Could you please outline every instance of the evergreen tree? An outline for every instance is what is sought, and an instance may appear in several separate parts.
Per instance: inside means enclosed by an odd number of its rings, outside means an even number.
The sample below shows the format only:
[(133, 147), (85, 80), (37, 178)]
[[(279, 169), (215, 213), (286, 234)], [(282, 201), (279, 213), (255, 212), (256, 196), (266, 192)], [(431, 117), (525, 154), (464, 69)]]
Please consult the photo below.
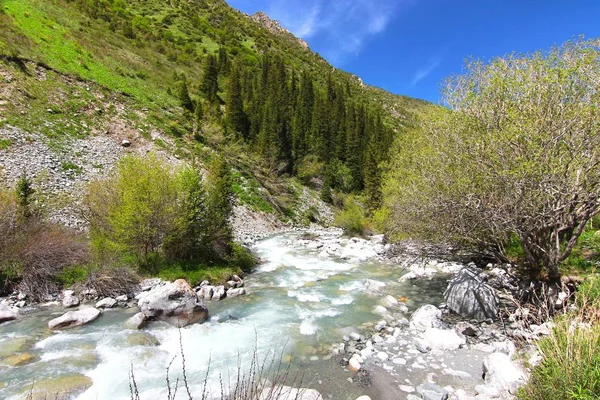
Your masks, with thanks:
[(178, 92), (178, 96), (181, 106), (185, 109), (191, 112), (195, 111), (194, 110), (194, 104), (189, 94), (187, 83), (185, 79), (179, 83)]
[(217, 62), (213, 55), (208, 55), (204, 69), (203, 79), (201, 85), (201, 90), (206, 98), (210, 104), (217, 104), (219, 100), (218, 93), (219, 89), (218, 78), (219, 72)]
[(228, 254), (229, 250), (229, 245), (232, 240), (233, 236), (231, 225), (229, 221), (233, 213), (233, 202), (234, 194), (232, 188), (232, 177), (230, 169), (223, 157), (219, 155), (214, 158), (209, 166), (207, 181), (208, 195), (208, 216), (207, 220), (209, 240), (213, 251), (217, 257), (222, 258)]
[(32, 206), (32, 199), (35, 192), (31, 181), (27, 176), (26, 172), (23, 172), (16, 185), (16, 192), (19, 209), (20, 218), (27, 219), (33, 215)]
[(225, 75), (225, 76), (229, 74), (230, 70), (230, 62), (228, 57), (227, 52), (224, 46), (219, 47), (218, 62), (218, 70), (220, 74)]
[(378, 157), (376, 140), (372, 140), (367, 148), (365, 156), (364, 169), (364, 183), (366, 200), (365, 201), (365, 205), (368, 211), (371, 212), (381, 207), (383, 197), (381, 187), (381, 174), (380, 167), (378, 163)]
[(239, 70), (237, 67), (233, 67), (227, 92), (227, 102), (226, 127), (237, 135), (239, 135), (245, 140), (247, 140), (249, 136), (249, 127), (248, 118), (244, 110), (242, 94), (239, 75)]

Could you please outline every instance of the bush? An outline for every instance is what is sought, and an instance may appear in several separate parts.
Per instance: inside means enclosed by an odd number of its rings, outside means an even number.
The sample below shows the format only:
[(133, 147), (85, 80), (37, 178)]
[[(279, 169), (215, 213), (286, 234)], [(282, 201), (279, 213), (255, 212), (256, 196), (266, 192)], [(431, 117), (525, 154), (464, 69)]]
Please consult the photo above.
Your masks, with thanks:
[(312, 180), (322, 175), (324, 168), (323, 162), (319, 161), (318, 157), (314, 155), (306, 155), (300, 162), (297, 168), (297, 176), (303, 183), (307, 185), (311, 184)]
[[(54, 294), (59, 290), (61, 282), (60, 277), (64, 269), (86, 263), (89, 259), (89, 247), (81, 233), (47, 221), (37, 213), (30, 212), (30, 203), (18, 205), (15, 196), (5, 192), (0, 192), (0, 256), (0, 292), (5, 292), (15, 288), (26, 294), (31, 301), (40, 301), (49, 295)], [(20, 207), (26, 208), (27, 212), (19, 211)]]
[(363, 210), (354, 197), (355, 196), (348, 196), (344, 202), (344, 209), (336, 214), (335, 220), (335, 224), (345, 230), (347, 234), (363, 235), (368, 231), (369, 227), (368, 220), (365, 216)]
[(231, 244), (231, 248), (232, 254), (230, 260), (231, 265), (238, 267), (245, 272), (249, 272), (256, 266), (257, 262), (256, 257), (246, 248), (239, 244), (235, 242)]
[(519, 391), (518, 398), (522, 400), (559, 399), (593, 400), (600, 398), (600, 325), (579, 325), (578, 319), (564, 318), (559, 320), (552, 334), (538, 342), (539, 349), (543, 358), (541, 364), (533, 368), (528, 384)]

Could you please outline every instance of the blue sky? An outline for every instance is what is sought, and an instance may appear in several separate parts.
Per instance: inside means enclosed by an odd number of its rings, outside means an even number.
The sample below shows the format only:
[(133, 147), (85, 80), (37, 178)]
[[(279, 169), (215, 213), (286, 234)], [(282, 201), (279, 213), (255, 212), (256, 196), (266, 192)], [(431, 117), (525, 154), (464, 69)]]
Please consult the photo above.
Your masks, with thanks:
[(583, 34), (588, 38), (600, 36), (600, 0), (227, 0), (230, 5), (247, 13), (265, 11), (285, 27), (308, 42), (313, 50), (319, 53), (335, 66), (358, 75), (367, 83), (396, 93), (438, 102), (440, 85), (445, 77), (461, 72), (465, 58), (487, 59), (513, 52), (526, 52), (547, 48)]

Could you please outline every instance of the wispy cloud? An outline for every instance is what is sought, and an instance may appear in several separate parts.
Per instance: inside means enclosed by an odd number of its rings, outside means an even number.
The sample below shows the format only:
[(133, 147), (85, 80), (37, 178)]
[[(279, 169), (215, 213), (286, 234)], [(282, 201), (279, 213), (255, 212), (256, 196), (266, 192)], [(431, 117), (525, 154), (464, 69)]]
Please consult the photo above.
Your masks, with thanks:
[(433, 72), (440, 64), (442, 60), (441, 56), (436, 56), (431, 59), (428, 64), (421, 68), (416, 71), (414, 75), (413, 79), (411, 83), (414, 86), (418, 84), (421, 81), (429, 76), (431, 72)]
[(411, 0), (337, 0), (333, 1), (323, 0), (268, 0), (267, 13), (296, 35), (305, 39), (318, 41), (323, 55), (333, 62), (340, 62), (349, 56), (358, 54), (368, 40), (374, 36), (384, 31), (402, 3)]

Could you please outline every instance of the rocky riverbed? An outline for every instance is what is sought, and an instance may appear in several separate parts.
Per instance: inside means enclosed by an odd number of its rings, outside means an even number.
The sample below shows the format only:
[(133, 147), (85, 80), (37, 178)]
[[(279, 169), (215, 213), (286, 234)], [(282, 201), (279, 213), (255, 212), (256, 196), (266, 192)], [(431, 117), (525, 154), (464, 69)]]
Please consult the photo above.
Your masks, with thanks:
[[(450, 313), (443, 294), (452, 278), (466, 266), (459, 263), (430, 260), (391, 262), (387, 257), (390, 247), (381, 235), (364, 239), (344, 237), (338, 229), (314, 229), (302, 231), (292, 231), (256, 241), (252, 248), (262, 261), (257, 271), (244, 279), (235, 277), (222, 288), (206, 282), (192, 289), (183, 282), (167, 283), (156, 280), (144, 282), (137, 292), (111, 298), (95, 298), (93, 293), (64, 292), (60, 300), (32, 308), (19, 295), (1, 301), (0, 320), (11, 321), (0, 324), (0, 397), (18, 399), (34, 379), (44, 387), (65, 387), (72, 398), (129, 398), (128, 374), (133, 363), (142, 398), (160, 398), (165, 396), (164, 377), (166, 365), (184, 348), (192, 390), (201, 391), (210, 361), (208, 380), (211, 390), (217, 392), (221, 375), (251, 361), (254, 353), (264, 357), (286, 348), (295, 353), (292, 369), (307, 373), (302, 385), (316, 391), (307, 391), (313, 398), (352, 399), (365, 394), (373, 399), (462, 399), (511, 398), (528, 374), (514, 359), (536, 360), (534, 353), (517, 356), (517, 347), (499, 324), (483, 320), (458, 318)], [(174, 377), (182, 373), (181, 365), (175, 362), (172, 372)], [(550, 327), (541, 325), (533, 335), (543, 335)], [(12, 307), (19, 301), (27, 304), (21, 308)]]

